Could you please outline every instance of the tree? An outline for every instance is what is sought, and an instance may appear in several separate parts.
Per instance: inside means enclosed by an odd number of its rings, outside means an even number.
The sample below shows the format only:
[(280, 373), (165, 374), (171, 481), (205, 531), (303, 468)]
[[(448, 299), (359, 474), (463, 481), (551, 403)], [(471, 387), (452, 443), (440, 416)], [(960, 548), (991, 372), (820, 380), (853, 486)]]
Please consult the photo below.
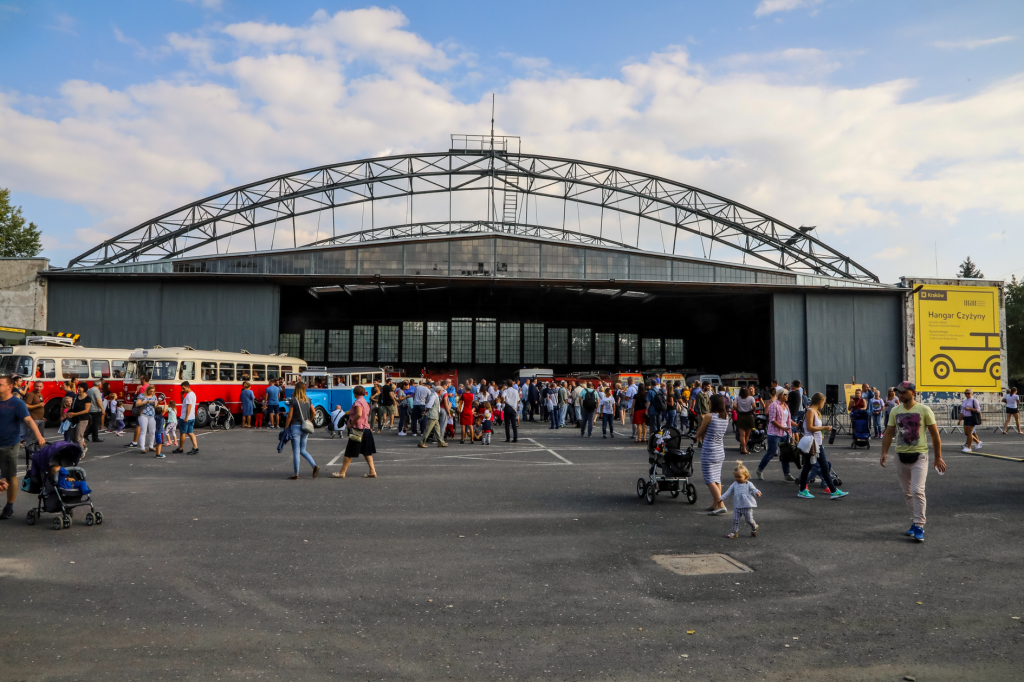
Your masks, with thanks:
[(26, 258), (37, 256), (41, 251), (40, 231), (34, 223), (27, 224), (21, 212), (21, 207), (12, 207), (10, 201), (10, 190), (0, 187), (0, 257)]
[(975, 278), (979, 279), (984, 278), (984, 274), (978, 269), (969, 256), (961, 264), (957, 276), (959, 278)]
[(1007, 361), (1008, 366), (1006, 374), (1015, 382), (1024, 382), (1024, 281), (1018, 281), (1014, 275), (1005, 287), (1005, 309), (1006, 327)]

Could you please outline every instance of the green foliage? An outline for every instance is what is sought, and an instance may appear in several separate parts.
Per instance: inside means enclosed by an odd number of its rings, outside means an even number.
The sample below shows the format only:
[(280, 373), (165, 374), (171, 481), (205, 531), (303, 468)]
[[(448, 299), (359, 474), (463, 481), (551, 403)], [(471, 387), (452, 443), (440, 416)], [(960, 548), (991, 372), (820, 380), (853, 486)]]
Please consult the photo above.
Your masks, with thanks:
[(33, 257), (38, 255), (42, 249), (39, 230), (35, 224), (30, 222), (27, 224), (21, 213), (21, 207), (12, 207), (10, 201), (10, 190), (0, 187), (0, 257)]
[(1024, 388), (1024, 282), (1018, 281), (1014, 275), (1005, 287), (1005, 302), (1007, 357), (1008, 368), (1006, 373), (1011, 381), (1011, 385), (1016, 385), (1020, 388)]
[(979, 279), (984, 278), (984, 274), (978, 269), (969, 256), (961, 264), (957, 276), (959, 278), (975, 278)]

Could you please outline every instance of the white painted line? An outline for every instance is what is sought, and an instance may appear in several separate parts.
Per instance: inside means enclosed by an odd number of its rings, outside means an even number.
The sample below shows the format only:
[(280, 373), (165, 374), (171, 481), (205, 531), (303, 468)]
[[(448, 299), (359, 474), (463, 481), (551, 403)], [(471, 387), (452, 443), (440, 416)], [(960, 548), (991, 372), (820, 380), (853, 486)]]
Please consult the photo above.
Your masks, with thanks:
[(334, 457), (326, 466), (334, 466), (342, 456), (342, 454), (340, 453)]
[(545, 450), (559, 459), (563, 462), (568, 465), (572, 465), (572, 462), (571, 462), (553, 450), (542, 445), (532, 438), (526, 438), (526, 440), (532, 442), (540, 448)]

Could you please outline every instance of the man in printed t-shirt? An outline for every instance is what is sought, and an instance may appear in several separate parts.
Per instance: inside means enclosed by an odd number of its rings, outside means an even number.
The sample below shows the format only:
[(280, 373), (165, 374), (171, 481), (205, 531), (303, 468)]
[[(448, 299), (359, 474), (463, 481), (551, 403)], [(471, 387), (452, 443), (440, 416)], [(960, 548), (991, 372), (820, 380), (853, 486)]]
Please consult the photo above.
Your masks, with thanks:
[(931, 435), (934, 451), (934, 465), (938, 472), (945, 473), (946, 467), (941, 451), (941, 441), (933, 412), (926, 406), (915, 401), (916, 387), (913, 382), (905, 381), (896, 387), (901, 403), (890, 411), (888, 424), (883, 436), (880, 464), (885, 467), (887, 459), (887, 453), (895, 435), (896, 438), (897, 470), (899, 480), (904, 492), (907, 505), (912, 514), (913, 520), (910, 528), (905, 534), (923, 543), (926, 505), (925, 486), (928, 470), (928, 449), (926, 431)]

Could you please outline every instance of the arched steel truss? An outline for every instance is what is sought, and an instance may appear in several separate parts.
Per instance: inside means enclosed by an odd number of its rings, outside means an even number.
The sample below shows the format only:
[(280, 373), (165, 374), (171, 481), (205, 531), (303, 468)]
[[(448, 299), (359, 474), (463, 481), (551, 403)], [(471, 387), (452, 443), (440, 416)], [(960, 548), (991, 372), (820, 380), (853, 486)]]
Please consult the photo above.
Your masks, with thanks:
[[(716, 245), (729, 247), (765, 265), (794, 272), (877, 282), (877, 276), (809, 234), (811, 228), (796, 228), (755, 210), (694, 187), (655, 176), (599, 163), (490, 149), (470, 151), (455, 149), (446, 152), (400, 155), (360, 160), (310, 169), (241, 186), (198, 201), (141, 224), (70, 260), (69, 267), (119, 264), (208, 253), (211, 247), (218, 253), (262, 251), (313, 245), (466, 231), (554, 236), (560, 239), (627, 246), (605, 238), (605, 212), (636, 220), (638, 247), (641, 223), (658, 227), (664, 241), (664, 228), (671, 228), (671, 249), (665, 240), (663, 251), (675, 254), (679, 235), (696, 235), (707, 258)], [(489, 192), (486, 219), (416, 222), (412, 220), (414, 196), (447, 193), (470, 191)], [(597, 234), (567, 228), (565, 209), (561, 226), (530, 225), (531, 200), (542, 197), (601, 209)], [(371, 229), (337, 234), (333, 218), (335, 209), (360, 204), (370, 206)], [(295, 218), (331, 211), (331, 238), (296, 241)], [(405, 222), (379, 227), (374, 221), (374, 202), (404, 198), (410, 203)], [(257, 230), (273, 224), (275, 232), (268, 249), (257, 240)], [(280, 225), (287, 234), (290, 221), (292, 241), (287, 246), (275, 245)]]

